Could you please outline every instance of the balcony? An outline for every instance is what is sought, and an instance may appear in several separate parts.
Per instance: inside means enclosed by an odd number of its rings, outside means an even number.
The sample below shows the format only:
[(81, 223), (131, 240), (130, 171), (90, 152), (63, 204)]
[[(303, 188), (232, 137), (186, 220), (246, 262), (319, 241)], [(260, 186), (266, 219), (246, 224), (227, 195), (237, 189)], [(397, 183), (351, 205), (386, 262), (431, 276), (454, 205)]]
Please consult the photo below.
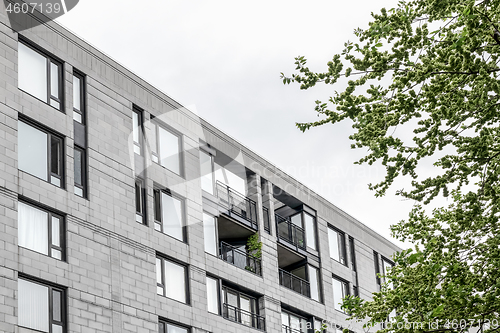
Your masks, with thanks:
[(270, 219), (269, 212), (268, 208), (263, 206), (263, 212), (264, 226), (264, 230), (269, 234), (271, 234), (270, 225)]
[(216, 185), (216, 195), (220, 200), (219, 204), (226, 209), (228, 215), (232, 217), (253, 229), (258, 231), (258, 223), (256, 202), (249, 198), (235, 191), (228, 186), (218, 181)]
[(310, 286), (309, 282), (297, 276), (282, 269), (279, 269), (279, 279), (280, 285), (292, 290), (305, 296), (310, 298)]
[(244, 269), (257, 275), (262, 276), (261, 260), (241, 250), (236, 248), (229, 244), (221, 241), (220, 246), (220, 259), (229, 263), (239, 268)]
[(290, 219), (283, 217), (279, 214), (275, 214), (277, 234), (279, 239), (284, 241), (288, 243), (297, 249), (306, 250), (305, 233), (304, 229), (292, 223)]
[(243, 325), (255, 328), (259, 330), (265, 331), (265, 318), (254, 313), (249, 312), (233, 306), (228, 304), (224, 303), (222, 308), (222, 314), (223, 318), (236, 322), (243, 324)]

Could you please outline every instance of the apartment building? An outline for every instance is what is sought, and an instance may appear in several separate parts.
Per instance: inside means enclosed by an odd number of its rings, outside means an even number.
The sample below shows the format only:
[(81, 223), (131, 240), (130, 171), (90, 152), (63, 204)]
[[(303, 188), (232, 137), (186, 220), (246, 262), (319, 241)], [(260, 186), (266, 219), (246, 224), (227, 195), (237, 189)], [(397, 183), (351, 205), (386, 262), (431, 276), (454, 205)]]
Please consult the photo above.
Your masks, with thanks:
[(0, 332), (72, 332), (146, 333), (257, 332), (310, 333), (327, 321), (329, 333), (346, 327), (355, 332), (363, 332), (359, 324), (349, 322), (339, 303), (344, 296), (352, 294), (367, 298), (384, 283), (377, 275), (392, 265), (390, 258), (397, 247), (255, 153), (202, 119), (101, 52), (55, 23), (50, 22), (19, 33), (13, 32), (4, 13), (0, 13)]

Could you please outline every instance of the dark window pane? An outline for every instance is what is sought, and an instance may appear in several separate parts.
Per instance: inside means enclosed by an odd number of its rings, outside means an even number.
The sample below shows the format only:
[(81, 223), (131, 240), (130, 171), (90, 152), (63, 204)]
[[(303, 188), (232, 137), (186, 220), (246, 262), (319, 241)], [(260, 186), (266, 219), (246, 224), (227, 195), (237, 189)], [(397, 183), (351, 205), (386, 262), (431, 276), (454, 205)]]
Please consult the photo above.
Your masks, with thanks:
[(164, 323), (160, 322), (159, 325), (159, 333), (165, 333), (165, 327)]
[(161, 208), (160, 197), (160, 193), (159, 191), (155, 191), (154, 194), (155, 216), (155, 220), (157, 221), (161, 221)]
[(61, 299), (62, 301), (62, 296), (60, 291), (53, 290), (53, 320), (57, 322), (61, 322), (62, 320), (62, 304)]
[(83, 154), (81, 150), (75, 148), (74, 155), (74, 166), (75, 184), (82, 186), (83, 186), (83, 172), (82, 167), (83, 163)]
[(60, 171), (61, 151), (61, 140), (57, 138), (53, 137), (51, 137), (51, 171), (53, 174), (60, 175)]
[(135, 192), (136, 208), (136, 212), (140, 214), (141, 214), (142, 209), (142, 200), (141, 196), (142, 192), (141, 188), (141, 184), (136, 182), (135, 185)]

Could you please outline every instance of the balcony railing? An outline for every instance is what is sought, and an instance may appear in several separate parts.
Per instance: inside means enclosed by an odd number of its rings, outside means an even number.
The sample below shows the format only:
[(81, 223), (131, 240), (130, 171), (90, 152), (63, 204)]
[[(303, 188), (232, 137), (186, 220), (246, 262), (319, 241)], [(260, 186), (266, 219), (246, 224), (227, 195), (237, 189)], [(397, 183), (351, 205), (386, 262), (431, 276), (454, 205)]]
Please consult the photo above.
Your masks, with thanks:
[(224, 302), (222, 314), (224, 318), (240, 323), (247, 326), (255, 328), (260, 330), (265, 331), (265, 318), (254, 313), (249, 312), (233, 306), (225, 303)]
[(305, 233), (304, 229), (292, 223), (290, 219), (283, 217), (279, 214), (275, 214), (277, 233), (279, 238), (285, 241), (294, 246), (303, 250), (306, 250)]
[(229, 212), (232, 213), (249, 222), (252, 229), (258, 230), (257, 213), (256, 202), (247, 197), (246, 197), (230, 188), (230, 187), (218, 181), (217, 184), (217, 197), (221, 200), (221, 204), (228, 209)]
[(310, 298), (310, 286), (309, 282), (297, 276), (296, 276), (289, 272), (279, 269), (279, 277), (280, 285), (290, 289), (303, 295)]
[(261, 259), (254, 257), (254, 256), (234, 247), (228, 243), (222, 242), (220, 244), (220, 259), (221, 259), (239, 268), (244, 269), (253, 273), (257, 275), (262, 276), (261, 263)]
[(271, 234), (270, 223), (270, 217), (268, 208), (263, 206), (263, 214), (264, 224), (264, 228), (267, 233)]
[(286, 325), (282, 325), (282, 333), (304, 333), (299, 329), (295, 329), (290, 327)]

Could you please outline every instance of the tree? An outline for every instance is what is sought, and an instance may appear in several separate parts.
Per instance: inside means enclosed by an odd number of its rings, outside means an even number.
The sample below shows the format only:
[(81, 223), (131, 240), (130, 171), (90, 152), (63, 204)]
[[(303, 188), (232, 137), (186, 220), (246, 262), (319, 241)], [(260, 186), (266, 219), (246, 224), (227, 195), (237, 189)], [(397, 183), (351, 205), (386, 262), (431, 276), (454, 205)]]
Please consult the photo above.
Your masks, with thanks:
[[(475, 326), (485, 332), (500, 331), (500, 232), (499, 228), (500, 164), (500, 68), (499, 64), (500, 38), (500, 0), (416, 0), (399, 2), (398, 7), (375, 14), (367, 29), (355, 29), (356, 42), (347, 42), (342, 53), (334, 56), (324, 72), (311, 72), (304, 57), (296, 57), (296, 72), (289, 76), (281, 75), (285, 84), (298, 83), (301, 89), (309, 89), (320, 83), (340, 85), (339, 79), (349, 80), (340, 92), (336, 92), (326, 101), (316, 101), (315, 111), (321, 119), (314, 122), (296, 124), (300, 130), (305, 131), (317, 126), (352, 120), (352, 148), (366, 148), (368, 153), (356, 163), (380, 163), (386, 168), (386, 176), (379, 184), (369, 185), (377, 197), (385, 194), (397, 177), (411, 178), (411, 188), (398, 190), (396, 194), (420, 203), (410, 212), (408, 220), (392, 225), (392, 234), (400, 240), (414, 242), (414, 248), (394, 254), (396, 265), (387, 275), (387, 283), (370, 301), (351, 296), (344, 300), (344, 306), (352, 315), (352, 320), (364, 320), (367, 327), (377, 327), (395, 308), (397, 315), (390, 321), (400, 324), (388, 325), (382, 330), (397, 332), (461, 332)], [(453, 203), (426, 213), (425, 205), (441, 194)], [(429, 177), (418, 176), (423, 162), (434, 165), (435, 174)]]

